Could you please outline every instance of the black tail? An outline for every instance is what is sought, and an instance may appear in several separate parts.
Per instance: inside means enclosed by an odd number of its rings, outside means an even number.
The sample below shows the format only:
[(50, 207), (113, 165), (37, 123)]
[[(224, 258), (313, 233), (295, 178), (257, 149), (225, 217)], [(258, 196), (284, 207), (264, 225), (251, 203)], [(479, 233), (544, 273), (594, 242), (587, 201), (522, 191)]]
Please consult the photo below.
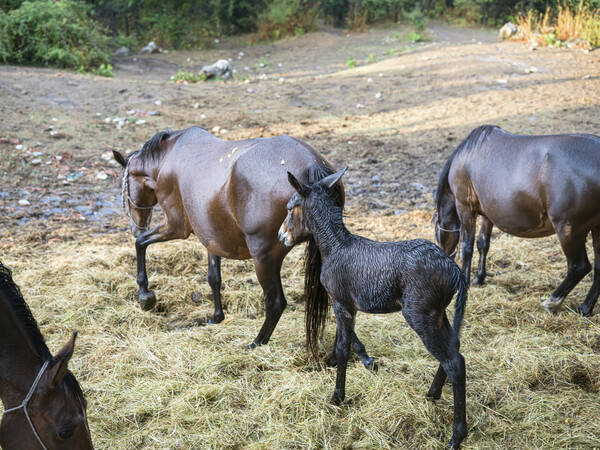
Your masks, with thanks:
[[(306, 248), (305, 257), (305, 288), (304, 292), (305, 302), (305, 319), (306, 341), (307, 351), (316, 359), (318, 359), (318, 342), (323, 332), (326, 320), (329, 314), (329, 296), (320, 281), (322, 262), (321, 255), (314, 238), (311, 237)], [(336, 172), (329, 167), (323, 164), (318, 163), (308, 169), (308, 183), (312, 184)], [(341, 183), (337, 183), (332, 190), (336, 198), (334, 203), (338, 206), (343, 207), (344, 201), (344, 192)]]
[(465, 310), (468, 293), (468, 288), (469, 286), (466, 278), (460, 269), (455, 264), (455, 267), (458, 272), (459, 278), (457, 282), (458, 286), (453, 323), (453, 329), (457, 338), (458, 338), (460, 331)]

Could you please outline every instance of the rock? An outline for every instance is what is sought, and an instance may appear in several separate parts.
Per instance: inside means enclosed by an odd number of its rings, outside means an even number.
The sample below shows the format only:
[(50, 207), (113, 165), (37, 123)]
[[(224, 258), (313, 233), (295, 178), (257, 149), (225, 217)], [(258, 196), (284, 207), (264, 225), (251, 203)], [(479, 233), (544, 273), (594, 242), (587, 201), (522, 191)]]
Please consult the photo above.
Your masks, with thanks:
[(198, 75), (204, 75), (207, 79), (216, 77), (220, 77), (224, 80), (230, 79), (232, 76), (232, 66), (227, 60), (221, 59), (211, 65), (207, 65), (202, 67)]
[(33, 165), (40, 165), (42, 163), (42, 159), (40, 158), (36, 158), (30, 161), (32, 162), (29, 162)]
[(27, 200), (25, 199), (20, 199), (18, 202), (19, 205), (22, 206), (29, 206), (30, 204), (31, 203)]
[(131, 50), (128, 48), (124, 46), (117, 49), (114, 54), (117, 57), (122, 57), (131, 56), (132, 54)]
[(516, 25), (511, 22), (507, 22), (504, 26), (500, 28), (499, 32), (499, 36), (503, 39), (509, 39), (515, 35), (517, 34), (518, 28)]
[(144, 47), (140, 50), (140, 54), (149, 54), (158, 53), (162, 51), (153, 41), (151, 41)]

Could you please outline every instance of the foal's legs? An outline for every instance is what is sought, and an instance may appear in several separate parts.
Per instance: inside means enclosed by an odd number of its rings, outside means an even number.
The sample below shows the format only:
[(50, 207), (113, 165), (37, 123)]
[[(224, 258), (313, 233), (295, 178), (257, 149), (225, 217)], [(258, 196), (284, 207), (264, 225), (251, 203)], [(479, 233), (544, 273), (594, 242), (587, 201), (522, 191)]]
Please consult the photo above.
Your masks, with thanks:
[[(353, 331), (352, 345), (352, 349), (359, 357), (366, 369), (371, 370), (376, 372), (378, 370), (378, 366), (374, 359), (368, 355), (365, 347)], [(329, 367), (337, 367), (337, 361), (336, 350), (338, 338), (338, 333), (336, 329), (336, 337), (332, 348), (332, 352), (328, 359), (327, 358), (326, 365)]]
[(335, 348), (337, 363), (336, 386), (332, 398), (332, 402), (339, 404), (345, 399), (345, 389), (347, 365), (351, 350), (354, 333), (354, 329), (356, 310), (354, 304), (344, 304), (333, 298), (333, 307), (336, 320), (337, 328)]
[(139, 288), (138, 300), (142, 309), (146, 311), (150, 310), (156, 305), (156, 298), (154, 292), (148, 289), (148, 279), (146, 269), (146, 250), (149, 245), (153, 243), (167, 241), (175, 239), (185, 239), (189, 236), (190, 232), (185, 226), (170, 226), (166, 218), (155, 227), (141, 234), (136, 240), (135, 244), (137, 260), (137, 281)]
[(459, 342), (449, 324), (444, 310), (442, 320), (438, 317), (408, 309), (402, 310), (406, 320), (419, 336), (429, 352), (440, 362), (440, 366), (429, 391), (429, 396), (438, 398), (441, 393), (441, 388), (445, 379), (445, 373), (449, 377), (453, 387), (454, 409), (453, 436), (448, 446), (457, 449), (467, 434), (466, 413), (466, 387), (465, 362), (463, 357), (459, 352)]
[(479, 254), (479, 263), (477, 273), (472, 282), (473, 285), (483, 285), (487, 274), (485, 266), (487, 254), (490, 246), (490, 240), (493, 224), (486, 216), (482, 216), (482, 222), (479, 235), (477, 241), (477, 247)]
[(568, 269), (566, 277), (556, 290), (552, 293), (550, 297), (542, 303), (543, 307), (552, 313), (557, 313), (561, 308), (564, 299), (586, 274), (590, 272), (591, 268), (586, 252), (585, 244), (587, 233), (580, 235), (574, 236), (564, 227), (556, 227), (557, 235), (564, 253), (567, 259)]
[(222, 280), (221, 275), (221, 257), (213, 254), (209, 250), (207, 254), (208, 260), (208, 271), (207, 275), (208, 281), (213, 293), (214, 303), (214, 312), (213, 323), (220, 323), (224, 318), (224, 314), (222, 309), (221, 296), (221, 284)]
[(579, 306), (578, 311), (585, 316), (592, 314), (595, 305), (600, 294), (600, 226), (597, 226), (592, 229), (592, 238), (594, 253), (594, 276), (591, 288), (584, 302)]

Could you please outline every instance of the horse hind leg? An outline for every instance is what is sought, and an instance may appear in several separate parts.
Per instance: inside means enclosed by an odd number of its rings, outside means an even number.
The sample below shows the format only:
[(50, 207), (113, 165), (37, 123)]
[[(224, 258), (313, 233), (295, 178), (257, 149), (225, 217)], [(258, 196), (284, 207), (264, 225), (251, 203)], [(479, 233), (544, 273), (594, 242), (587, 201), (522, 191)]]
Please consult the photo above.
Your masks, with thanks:
[(287, 304), (285, 298), (281, 282), (280, 271), (283, 258), (276, 255), (269, 255), (262, 259), (254, 258), (255, 272), (263, 290), (266, 313), (265, 320), (257, 336), (253, 342), (247, 346), (251, 349), (258, 346), (267, 344)]
[(581, 280), (586, 275), (590, 272), (591, 266), (586, 253), (585, 244), (587, 233), (573, 237), (567, 227), (562, 227), (557, 229), (557, 234), (562, 248), (567, 260), (568, 268), (567, 273), (565, 278), (555, 291), (551, 295), (548, 299), (542, 302), (542, 306), (551, 313), (557, 313), (561, 309), (564, 299)]
[(594, 270), (592, 286), (591, 287), (584, 302), (578, 307), (578, 312), (585, 316), (592, 314), (595, 305), (600, 295), (600, 225), (592, 229), (592, 238), (594, 253)]
[(212, 290), (214, 302), (214, 315), (212, 320), (209, 320), (209, 323), (219, 323), (224, 320), (224, 316), (221, 299), (221, 286), (222, 282), (221, 273), (221, 257), (208, 252), (208, 272), (207, 274), (208, 282)]
[(479, 254), (479, 261), (477, 273), (471, 282), (475, 286), (484, 285), (487, 274), (486, 269), (486, 259), (490, 246), (491, 233), (493, 228), (493, 223), (486, 217), (482, 215), (482, 222), (479, 235), (477, 239), (477, 247)]
[(415, 313), (405, 309), (403, 313), (409, 324), (416, 332), (429, 352), (441, 363), (428, 394), (428, 397), (439, 398), (447, 374), (453, 387), (454, 409), (453, 432), (451, 440), (447, 447), (458, 449), (467, 434), (466, 415), (466, 375), (464, 358), (459, 351), (459, 343), (450, 326), (444, 312), (442, 317), (433, 317), (424, 314), (417, 317)]

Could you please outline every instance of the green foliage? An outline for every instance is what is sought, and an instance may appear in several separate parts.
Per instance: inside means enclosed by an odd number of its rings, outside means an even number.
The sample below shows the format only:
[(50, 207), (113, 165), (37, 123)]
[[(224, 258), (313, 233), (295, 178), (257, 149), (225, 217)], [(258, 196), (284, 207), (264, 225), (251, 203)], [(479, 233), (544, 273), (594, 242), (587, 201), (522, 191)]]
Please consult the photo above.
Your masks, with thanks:
[(31, 63), (75, 69), (83, 67), (84, 70), (89, 71), (109, 63), (111, 54), (108, 48), (108, 39), (102, 27), (90, 16), (90, 7), (72, 0), (39, 0), (23, 2), (20, 7), (0, 16), (0, 57), (4, 62), (19, 63)]
[(180, 69), (175, 76), (170, 80), (173, 82), (184, 81), (190, 83), (194, 83), (206, 80), (206, 76), (203, 74), (196, 75), (192, 72), (186, 71)]
[(266, 9), (258, 18), (259, 39), (278, 39), (287, 35), (300, 35), (315, 29), (316, 21), (318, 14), (319, 2), (316, 0), (266, 0)]
[(350, 69), (355, 68), (356, 66), (356, 60), (355, 60), (351, 57), (349, 57), (346, 62), (347, 67)]
[(376, 62), (376, 57), (375, 53), (370, 53), (367, 62), (369, 64), (371, 64)]
[(102, 63), (97, 69), (92, 69), (92, 72), (96, 75), (102, 76), (105, 77), (114, 77), (114, 73), (112, 72), (113, 68), (114, 67), (110, 64), (106, 64)]

